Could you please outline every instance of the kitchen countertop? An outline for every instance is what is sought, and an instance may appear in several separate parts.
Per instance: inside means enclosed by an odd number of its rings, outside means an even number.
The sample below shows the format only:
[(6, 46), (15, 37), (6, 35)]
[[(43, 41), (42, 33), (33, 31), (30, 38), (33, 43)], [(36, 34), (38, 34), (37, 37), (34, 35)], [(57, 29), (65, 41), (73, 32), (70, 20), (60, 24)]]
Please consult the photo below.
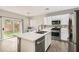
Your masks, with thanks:
[(29, 41), (34, 42), (38, 39), (47, 34), (50, 32), (51, 32), (51, 28), (46, 28), (41, 31), (48, 31), (46, 33), (42, 34), (36, 33), (35, 31), (33, 32), (29, 32), (17, 35), (16, 36), (22, 39), (28, 40)]

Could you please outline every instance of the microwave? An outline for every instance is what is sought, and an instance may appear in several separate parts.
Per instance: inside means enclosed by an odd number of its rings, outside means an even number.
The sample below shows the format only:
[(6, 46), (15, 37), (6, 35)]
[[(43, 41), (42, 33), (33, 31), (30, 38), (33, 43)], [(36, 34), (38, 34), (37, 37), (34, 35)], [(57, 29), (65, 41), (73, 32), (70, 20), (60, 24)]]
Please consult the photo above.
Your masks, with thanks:
[(60, 24), (60, 20), (53, 20), (52, 23), (52, 25), (54, 25), (57, 24), (55, 25)]

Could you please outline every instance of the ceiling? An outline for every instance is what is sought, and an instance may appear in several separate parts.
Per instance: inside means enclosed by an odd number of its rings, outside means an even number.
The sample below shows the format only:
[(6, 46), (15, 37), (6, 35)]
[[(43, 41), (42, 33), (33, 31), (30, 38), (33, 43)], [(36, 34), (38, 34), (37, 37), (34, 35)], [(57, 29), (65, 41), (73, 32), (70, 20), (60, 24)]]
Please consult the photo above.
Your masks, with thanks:
[[(46, 14), (53, 12), (64, 10), (70, 9), (77, 8), (77, 6), (0, 6), (0, 10), (1, 9), (12, 12), (16, 13), (27, 16), (35, 16), (39, 15)], [(47, 8), (47, 9), (46, 10), (46, 8)]]

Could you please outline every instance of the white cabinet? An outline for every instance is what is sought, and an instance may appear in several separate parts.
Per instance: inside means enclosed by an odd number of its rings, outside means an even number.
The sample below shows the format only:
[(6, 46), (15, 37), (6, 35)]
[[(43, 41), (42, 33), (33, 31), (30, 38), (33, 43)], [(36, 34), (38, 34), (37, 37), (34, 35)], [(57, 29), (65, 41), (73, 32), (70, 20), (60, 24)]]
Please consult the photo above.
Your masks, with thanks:
[(65, 14), (67, 15), (61, 15), (61, 25), (68, 25), (69, 18), (69, 14)]
[(68, 31), (69, 33), (68, 26), (69, 18), (69, 14), (65, 14), (67, 15), (62, 15), (61, 20), (61, 25), (67, 25), (67, 27), (63, 28), (61, 28), (61, 40), (69, 41), (68, 40), (69, 35)]
[(51, 20), (52, 21), (51, 17), (45, 17), (44, 20), (44, 25), (51, 25), (52, 24)]
[(32, 42), (28, 40), (22, 39), (21, 40), (21, 52), (35, 52), (35, 42)]
[(66, 28), (61, 28), (61, 40), (69, 41), (68, 40), (68, 35), (69, 37), (68, 33), (69, 35), (68, 30), (67, 28)]
[(50, 32), (46, 35), (45, 36), (45, 52), (47, 49), (51, 43), (51, 32)]
[[(53, 16), (45, 17), (44, 22), (45, 25), (52, 25), (52, 21), (55, 20), (60, 20), (61, 21), (61, 25), (67, 25), (68, 26), (70, 14), (62, 14), (64, 15), (59, 15)], [(68, 27), (64, 28), (61, 28), (61, 40), (68, 40), (69, 33), (68, 32)]]

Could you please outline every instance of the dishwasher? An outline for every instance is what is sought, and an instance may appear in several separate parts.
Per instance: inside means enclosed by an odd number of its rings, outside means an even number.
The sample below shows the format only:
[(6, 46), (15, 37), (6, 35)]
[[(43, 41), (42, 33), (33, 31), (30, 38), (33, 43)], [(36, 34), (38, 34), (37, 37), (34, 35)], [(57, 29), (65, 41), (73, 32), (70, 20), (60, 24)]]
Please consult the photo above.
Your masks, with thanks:
[(35, 41), (35, 52), (45, 52), (45, 36), (42, 37)]

